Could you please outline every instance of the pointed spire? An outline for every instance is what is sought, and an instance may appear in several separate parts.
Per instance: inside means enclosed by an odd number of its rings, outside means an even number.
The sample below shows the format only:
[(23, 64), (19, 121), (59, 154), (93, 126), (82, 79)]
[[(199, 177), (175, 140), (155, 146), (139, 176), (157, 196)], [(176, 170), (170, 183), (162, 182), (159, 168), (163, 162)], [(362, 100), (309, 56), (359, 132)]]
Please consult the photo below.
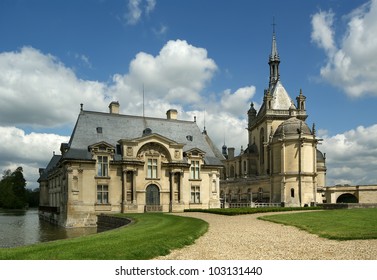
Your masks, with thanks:
[(269, 87), (272, 88), (270, 87), (276, 84), (276, 83), (280, 78), (279, 70), (280, 58), (278, 53), (276, 39), (275, 29), (276, 23), (275, 25), (275, 20), (273, 17), (273, 27), (272, 42), (271, 53), (270, 55), (268, 64), (270, 65), (270, 74)]
[(276, 26), (275, 22), (275, 18), (273, 17), (273, 27), (272, 44), (271, 53), (270, 57), (270, 61), (274, 61), (276, 60), (280, 61), (278, 52), (277, 47), (276, 41), (275, 26)]

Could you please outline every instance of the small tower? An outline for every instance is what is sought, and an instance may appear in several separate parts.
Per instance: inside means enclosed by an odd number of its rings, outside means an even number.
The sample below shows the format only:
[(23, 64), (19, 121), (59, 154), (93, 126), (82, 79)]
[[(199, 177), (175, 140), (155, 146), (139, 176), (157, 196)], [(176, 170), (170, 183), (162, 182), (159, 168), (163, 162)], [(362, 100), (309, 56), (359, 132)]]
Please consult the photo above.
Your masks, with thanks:
[(300, 91), (299, 96), (296, 97), (297, 104), (297, 108), (299, 111), (303, 111), (307, 110), (304, 108), (306, 107), (305, 105), (306, 97), (303, 95), (302, 90), (301, 88)]
[(255, 110), (253, 102), (251, 102), (250, 107), (250, 108), (247, 113), (248, 115), (248, 127), (250, 128), (253, 121), (254, 120), (255, 120), (257, 113), (257, 111)]
[(228, 150), (226, 145), (224, 142), (224, 145), (222, 147), (222, 155), (226, 158), (228, 158), (228, 155), (227, 150)]

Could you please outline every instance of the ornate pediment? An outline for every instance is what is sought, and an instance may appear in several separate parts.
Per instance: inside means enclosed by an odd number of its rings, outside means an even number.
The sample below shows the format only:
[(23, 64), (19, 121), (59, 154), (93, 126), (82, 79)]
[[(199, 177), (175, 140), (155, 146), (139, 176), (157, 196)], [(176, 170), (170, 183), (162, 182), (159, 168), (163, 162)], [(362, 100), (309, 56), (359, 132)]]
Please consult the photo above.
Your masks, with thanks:
[(191, 158), (192, 157), (198, 157), (202, 158), (204, 157), (206, 153), (202, 150), (198, 148), (193, 148), (189, 150), (184, 153), (184, 156)]
[(115, 152), (115, 147), (112, 145), (104, 141), (103, 141), (96, 143), (89, 146), (88, 149), (92, 154), (95, 153), (107, 153), (114, 154)]
[(161, 157), (161, 161), (164, 162), (170, 162), (171, 160), (171, 156), (169, 152), (163, 145), (156, 142), (150, 142), (145, 144), (138, 150), (137, 154), (137, 158), (141, 160), (145, 157)]

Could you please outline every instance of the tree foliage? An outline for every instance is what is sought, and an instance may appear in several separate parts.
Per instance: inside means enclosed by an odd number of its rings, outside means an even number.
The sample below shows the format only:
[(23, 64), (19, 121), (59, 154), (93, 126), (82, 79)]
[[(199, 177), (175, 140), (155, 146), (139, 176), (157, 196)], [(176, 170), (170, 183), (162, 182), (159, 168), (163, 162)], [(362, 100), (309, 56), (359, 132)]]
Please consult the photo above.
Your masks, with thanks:
[(0, 182), (0, 208), (16, 209), (23, 208), (27, 205), (27, 193), (25, 188), (26, 186), (26, 180), (24, 179), (22, 167), (18, 167), (15, 171), (7, 170), (3, 172), (3, 176)]

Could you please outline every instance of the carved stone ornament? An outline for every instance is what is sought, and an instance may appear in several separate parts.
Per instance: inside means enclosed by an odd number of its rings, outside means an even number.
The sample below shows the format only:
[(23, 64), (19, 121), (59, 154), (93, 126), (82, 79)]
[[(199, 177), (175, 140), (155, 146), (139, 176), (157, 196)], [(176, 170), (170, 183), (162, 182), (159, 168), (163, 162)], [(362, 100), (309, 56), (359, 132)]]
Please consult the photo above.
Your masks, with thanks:
[(174, 158), (177, 159), (181, 158), (180, 157), (180, 153), (179, 150), (175, 150), (174, 154)]
[(157, 143), (148, 143), (141, 147), (141, 148), (138, 152), (137, 158), (141, 158), (145, 155), (155, 157), (161, 156), (161, 160), (164, 161), (168, 161), (168, 160), (170, 157), (168, 151), (161, 145)]
[(131, 157), (133, 154), (133, 147), (127, 147), (126, 154), (127, 156)]

